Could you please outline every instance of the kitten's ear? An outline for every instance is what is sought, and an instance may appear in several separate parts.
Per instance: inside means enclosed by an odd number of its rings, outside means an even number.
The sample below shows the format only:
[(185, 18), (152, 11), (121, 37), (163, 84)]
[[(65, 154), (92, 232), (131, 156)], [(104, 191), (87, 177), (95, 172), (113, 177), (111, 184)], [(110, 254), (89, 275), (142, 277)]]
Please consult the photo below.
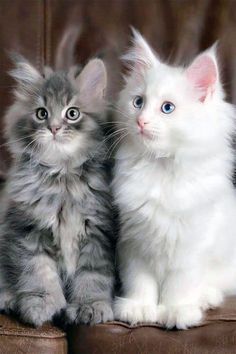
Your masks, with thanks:
[(24, 57), (20, 55), (15, 53), (10, 53), (10, 57), (15, 66), (16, 67), (9, 72), (9, 73), (18, 83), (26, 85), (29, 84), (29, 85), (38, 81), (42, 79), (41, 75), (36, 68), (29, 63)]
[(187, 78), (192, 85), (197, 91), (199, 100), (203, 102), (215, 92), (216, 87), (219, 82), (219, 74), (217, 61), (216, 54), (216, 44), (208, 50), (198, 56), (188, 68), (187, 67), (186, 74)]
[(129, 51), (124, 55), (122, 57), (123, 60), (126, 61), (133, 63), (133, 68), (138, 70), (142, 70), (143, 69), (148, 68), (160, 62), (157, 56), (144, 38), (138, 31), (131, 27), (133, 35), (133, 40), (132, 38), (133, 45)]
[(42, 82), (43, 78), (43, 77), (34, 66), (33, 66), (22, 56), (18, 54), (13, 53), (13, 55), (11, 52), (10, 56), (15, 66), (15, 68), (10, 71), (9, 74), (15, 79), (18, 84), (17, 88), (14, 92), (16, 97), (22, 100), (23, 100), (27, 99), (29, 95), (36, 94), (38, 89), (38, 84)]
[(107, 85), (107, 74), (105, 66), (102, 60), (98, 59), (91, 59), (88, 63), (84, 68), (76, 79), (77, 86), (79, 91), (85, 100), (103, 100), (105, 96), (105, 93)]

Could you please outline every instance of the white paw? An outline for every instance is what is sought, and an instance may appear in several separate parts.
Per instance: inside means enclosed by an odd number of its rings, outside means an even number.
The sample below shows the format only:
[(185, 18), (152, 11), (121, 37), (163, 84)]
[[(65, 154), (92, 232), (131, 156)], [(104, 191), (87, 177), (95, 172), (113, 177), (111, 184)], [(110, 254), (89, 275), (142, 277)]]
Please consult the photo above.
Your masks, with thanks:
[(202, 298), (201, 307), (203, 310), (212, 309), (213, 309), (220, 306), (222, 304), (224, 297), (223, 298), (223, 293), (219, 290), (215, 288), (211, 287), (208, 287), (205, 292)]
[(169, 329), (176, 327), (176, 328), (181, 329), (186, 329), (190, 327), (198, 326), (201, 323), (203, 315), (201, 310), (200, 307), (192, 305), (173, 306), (167, 307), (164, 305), (159, 305), (158, 307), (157, 322), (163, 326)]
[(140, 301), (135, 300), (126, 298), (118, 298), (115, 300), (114, 307), (114, 313), (115, 319), (133, 324), (144, 322), (156, 322), (157, 318), (157, 305), (153, 303), (144, 303)]

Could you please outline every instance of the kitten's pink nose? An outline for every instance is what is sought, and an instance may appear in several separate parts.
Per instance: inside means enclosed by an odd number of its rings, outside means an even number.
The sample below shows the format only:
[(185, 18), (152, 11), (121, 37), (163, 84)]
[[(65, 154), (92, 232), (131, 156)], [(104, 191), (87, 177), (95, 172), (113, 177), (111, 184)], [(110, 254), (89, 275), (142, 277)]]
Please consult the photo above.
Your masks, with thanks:
[(52, 125), (54, 126), (50, 126), (49, 128), (54, 136), (56, 135), (59, 130), (60, 130), (62, 126), (60, 125)]
[(138, 126), (141, 128), (142, 131), (147, 123), (148, 125), (148, 121), (143, 117), (140, 117), (137, 121)]

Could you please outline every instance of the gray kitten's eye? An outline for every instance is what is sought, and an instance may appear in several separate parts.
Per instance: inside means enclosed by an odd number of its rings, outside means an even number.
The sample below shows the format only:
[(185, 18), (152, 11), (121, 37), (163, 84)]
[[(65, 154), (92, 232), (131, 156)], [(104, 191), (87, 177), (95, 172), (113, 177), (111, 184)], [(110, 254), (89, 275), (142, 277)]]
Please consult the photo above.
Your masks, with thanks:
[(67, 119), (74, 121), (78, 119), (80, 116), (80, 112), (78, 108), (76, 107), (72, 107), (67, 110), (65, 115)]
[(136, 96), (133, 101), (133, 104), (135, 108), (140, 109), (142, 108), (144, 104), (144, 100), (142, 96)]
[(169, 102), (164, 102), (161, 107), (161, 111), (166, 114), (168, 114), (172, 113), (175, 109), (175, 105), (173, 103)]
[(48, 118), (48, 112), (45, 108), (41, 107), (42, 108), (38, 108), (36, 111), (36, 117), (40, 120), (44, 120)]

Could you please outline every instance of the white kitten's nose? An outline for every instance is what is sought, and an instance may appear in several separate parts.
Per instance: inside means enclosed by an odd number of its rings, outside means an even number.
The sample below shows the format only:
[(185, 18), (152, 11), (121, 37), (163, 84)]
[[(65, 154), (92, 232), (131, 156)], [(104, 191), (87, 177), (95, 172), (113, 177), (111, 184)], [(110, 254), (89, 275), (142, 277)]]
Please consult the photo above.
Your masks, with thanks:
[(145, 118), (141, 117), (137, 120), (137, 123), (141, 130), (143, 130), (144, 129), (146, 124), (148, 124), (148, 122)]
[(61, 129), (62, 125), (53, 125), (49, 127), (50, 130), (54, 136), (55, 136), (60, 129)]

